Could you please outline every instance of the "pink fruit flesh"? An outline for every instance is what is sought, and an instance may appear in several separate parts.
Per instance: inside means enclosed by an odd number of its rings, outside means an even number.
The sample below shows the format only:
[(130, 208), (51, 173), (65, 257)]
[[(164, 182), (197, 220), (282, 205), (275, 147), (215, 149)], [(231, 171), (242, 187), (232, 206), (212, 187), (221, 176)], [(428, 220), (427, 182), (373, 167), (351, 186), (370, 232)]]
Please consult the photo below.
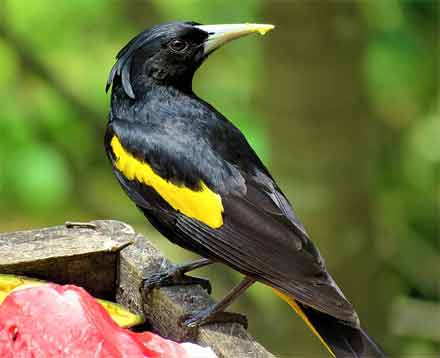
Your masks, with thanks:
[(0, 358), (26, 358), (30, 357), (61, 358), (105, 358), (190, 358), (191, 354), (182, 346), (177, 343), (167, 340), (149, 332), (135, 333), (127, 329), (120, 328), (96, 300), (83, 289), (72, 285), (61, 286), (53, 284), (29, 288), (11, 293), (0, 306)]

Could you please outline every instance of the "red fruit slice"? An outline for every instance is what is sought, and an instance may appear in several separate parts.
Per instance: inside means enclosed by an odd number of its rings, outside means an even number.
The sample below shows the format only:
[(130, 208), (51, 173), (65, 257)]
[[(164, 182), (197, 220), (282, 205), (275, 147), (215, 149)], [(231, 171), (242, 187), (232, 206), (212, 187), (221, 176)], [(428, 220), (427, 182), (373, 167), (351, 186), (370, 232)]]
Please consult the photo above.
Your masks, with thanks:
[(83, 289), (78, 287), (69, 285), (63, 286), (49, 284), (42, 286), (29, 288), (10, 293), (0, 306), (0, 357), (5, 358), (145, 358), (187, 358), (198, 357), (202, 358), (215, 357), (210, 349), (188, 344), (179, 344), (148, 332), (142, 333), (135, 333), (119, 327), (99, 303)]

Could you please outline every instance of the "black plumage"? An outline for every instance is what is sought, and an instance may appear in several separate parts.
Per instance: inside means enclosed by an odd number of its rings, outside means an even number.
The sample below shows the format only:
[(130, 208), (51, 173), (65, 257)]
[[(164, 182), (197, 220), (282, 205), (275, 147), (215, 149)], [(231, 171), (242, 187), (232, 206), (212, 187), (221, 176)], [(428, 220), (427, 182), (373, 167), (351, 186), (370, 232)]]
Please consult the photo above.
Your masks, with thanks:
[[(317, 322), (320, 315), (350, 328), (350, 332), (360, 332), (357, 314), (326, 270), (323, 259), (294, 212), (290, 203), (240, 131), (212, 106), (198, 97), (192, 90), (192, 77), (207, 55), (204, 51), (204, 45), (210, 34), (198, 28), (194, 22), (165, 24), (145, 31), (128, 43), (118, 54), (107, 83), (107, 89), (112, 86), (111, 107), (105, 140), (106, 150), (118, 180), (128, 195), (157, 229), (174, 243), (208, 258), (221, 262), (292, 297), (301, 304), (305, 312), (310, 311), (310, 320)], [(110, 142), (116, 135), (124, 149), (140, 161), (149, 165), (157, 175), (178, 187), (184, 187), (200, 192), (203, 183), (212, 191), (220, 196), (223, 207), (223, 226), (214, 228), (173, 208), (154, 188), (132, 179), (128, 179), (115, 165), (116, 158)], [(180, 48), (183, 44), (187, 47), (182, 51), (177, 51), (172, 47)]]

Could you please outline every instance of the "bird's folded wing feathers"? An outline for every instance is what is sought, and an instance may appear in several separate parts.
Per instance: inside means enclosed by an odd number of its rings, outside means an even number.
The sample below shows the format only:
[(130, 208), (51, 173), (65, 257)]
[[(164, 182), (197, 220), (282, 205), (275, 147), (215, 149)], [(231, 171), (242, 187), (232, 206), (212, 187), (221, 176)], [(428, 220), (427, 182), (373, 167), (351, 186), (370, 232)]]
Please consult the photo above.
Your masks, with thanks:
[(222, 260), (226, 262), (236, 269), (253, 277), (293, 297), (299, 301), (318, 310), (345, 321), (350, 325), (357, 326), (358, 322), (357, 316), (351, 304), (343, 297), (338, 288), (326, 270), (322, 259), (317, 250), (311, 242), (282, 212), (268, 194), (264, 192), (252, 182), (246, 180), (247, 192), (244, 196), (231, 195), (222, 197), (224, 209), (224, 225), (218, 229), (212, 229), (200, 222), (182, 215), (178, 215), (177, 226), (199, 244), (204, 246)]

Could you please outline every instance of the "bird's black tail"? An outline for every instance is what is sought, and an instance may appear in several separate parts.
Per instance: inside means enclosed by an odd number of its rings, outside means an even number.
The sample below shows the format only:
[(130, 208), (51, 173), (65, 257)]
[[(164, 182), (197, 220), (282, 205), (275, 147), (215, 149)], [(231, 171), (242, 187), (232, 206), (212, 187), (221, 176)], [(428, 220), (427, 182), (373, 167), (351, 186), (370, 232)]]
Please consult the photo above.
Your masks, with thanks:
[(275, 292), (293, 308), (298, 315), (302, 318), (314, 335), (316, 335), (332, 356), (338, 358), (372, 358), (387, 357), (381, 349), (363, 329), (359, 328), (354, 328), (331, 316), (304, 305), (281, 292), (275, 290)]

